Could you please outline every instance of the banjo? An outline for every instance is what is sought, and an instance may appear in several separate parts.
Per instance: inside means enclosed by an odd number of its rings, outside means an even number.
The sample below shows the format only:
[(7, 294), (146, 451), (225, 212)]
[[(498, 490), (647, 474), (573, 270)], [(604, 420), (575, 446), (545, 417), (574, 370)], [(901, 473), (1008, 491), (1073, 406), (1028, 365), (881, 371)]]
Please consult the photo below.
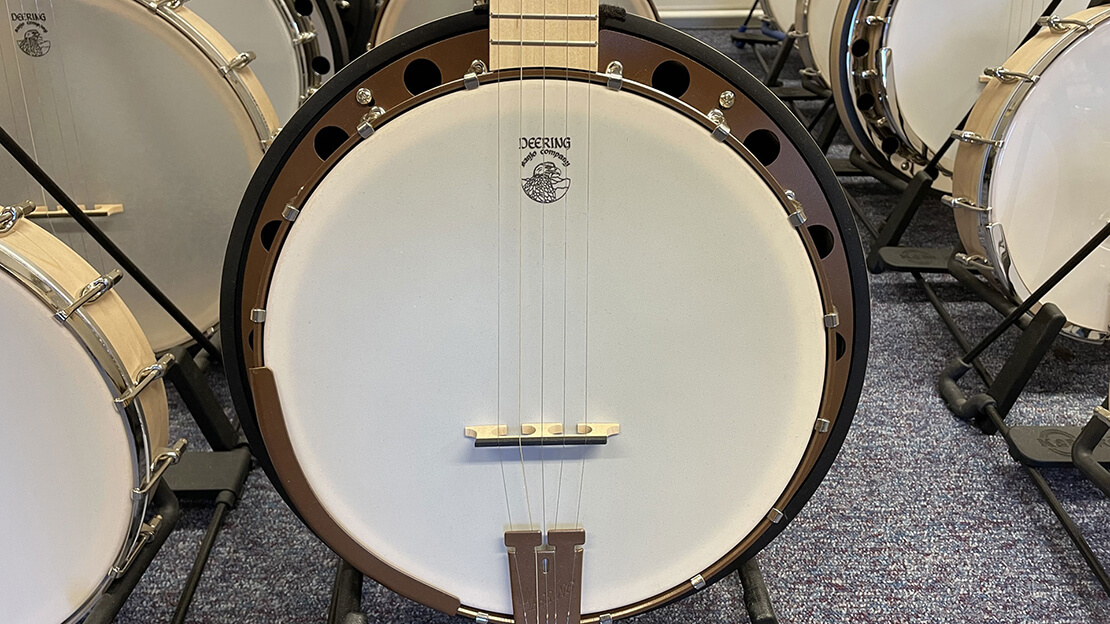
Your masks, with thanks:
[[(66, 0), (62, 2), (9, 0), (9, 12), (18, 16), (0, 50), (6, 78), (0, 83), (0, 122), (62, 185), (100, 226), (202, 330), (218, 324), (220, 257), (235, 213), (234, 207), (276, 129), (278, 119), (251, 68), (251, 56), (237, 51), (183, 4), (134, 0)], [(14, 202), (37, 196), (38, 209), (28, 217), (50, 223), (52, 232), (103, 272), (109, 268), (97, 246), (7, 154), (0, 158), (0, 186)], [(188, 335), (137, 285), (126, 280), (118, 287), (157, 352), (188, 342)]]
[[(943, 0), (885, 0), (878, 2), (847, 0), (841, 4), (833, 39), (839, 52), (833, 54), (833, 92), (844, 125), (854, 145), (872, 161), (899, 175), (911, 177), (932, 159), (975, 102), (984, 85), (979, 80), (985, 67), (998, 67), (1021, 42), (1048, 5), (1050, 0)], [(933, 185), (942, 190), (950, 189), (956, 151), (950, 148), (938, 164), (942, 174)], [(1085, 8), (1090, 0), (1062, 0), (1060, 10), (1067, 14)]]
[(5, 359), (0, 374), (20, 387), (3, 395), (4, 430), (0, 438), (0, 500), (0, 545), (8, 562), (0, 573), (0, 620), (7, 622), (79, 622), (111, 581), (121, 574), (159, 526), (159, 515), (144, 521), (153, 488), (163, 471), (184, 449), (184, 439), (167, 448), (168, 408), (161, 375), (172, 360), (168, 355), (157, 361), (138, 324), (112, 287), (120, 277), (118, 270), (101, 275), (72, 250), (25, 217), (33, 205), (0, 208), (0, 315), (19, 328), (5, 334)]
[(831, 74), (830, 57), (834, 50), (833, 30), (839, 4), (838, 0), (798, 0), (795, 4), (794, 20), (798, 50), (805, 66), (801, 73), (823, 87), (831, 84)]
[(759, 552), (798, 514), (830, 466), (847, 432), (859, 395), (868, 349), (869, 299), (859, 240), (842, 190), (824, 157), (795, 117), (760, 83), (722, 55), (670, 27), (585, 0), (499, 0), (424, 26), (370, 50), (324, 86), (276, 139), (247, 190), (228, 246), (221, 331), (232, 393), (254, 452), (276, 487), (311, 529), (344, 559), (393, 591), (447, 613), (487, 622), (606, 622), (644, 612), (702, 589)]
[(795, 0), (760, 0), (764, 13), (772, 19), (780, 30), (785, 31), (789, 29), (794, 23), (796, 12), (796, 4)]
[(304, 100), (318, 89), (320, 85), (331, 76), (338, 67), (334, 61), (332, 42), (327, 32), (316, 29), (310, 17), (320, 11), (317, 1), (296, 2), (289, 0), (189, 0), (188, 6), (239, 50), (249, 51), (255, 56), (250, 65), (271, 100), (281, 121), (288, 120)]
[[(984, 267), (999, 287), (1017, 301), (1024, 301), (1106, 223), (1106, 200), (1110, 187), (1100, 167), (1109, 136), (1104, 119), (1110, 112), (1103, 69), (1110, 49), (1110, 8), (1092, 8), (1067, 17), (1042, 20), (1042, 30), (1000, 66), (990, 71), (990, 79), (974, 108), (957, 152), (953, 180), (953, 196), (946, 199), (953, 206), (961, 240), (971, 260)], [(1106, 271), (1110, 251), (1100, 246), (1044, 298), (1058, 306), (1068, 319), (1064, 335), (1087, 341), (1104, 341), (1110, 337), (1110, 298)]]
[[(475, 5), (474, 0), (377, 0), (378, 9), (368, 49), (411, 29), (451, 14), (468, 11)], [(659, 14), (652, 0), (614, 0), (605, 3), (620, 7), (638, 16), (659, 21)]]

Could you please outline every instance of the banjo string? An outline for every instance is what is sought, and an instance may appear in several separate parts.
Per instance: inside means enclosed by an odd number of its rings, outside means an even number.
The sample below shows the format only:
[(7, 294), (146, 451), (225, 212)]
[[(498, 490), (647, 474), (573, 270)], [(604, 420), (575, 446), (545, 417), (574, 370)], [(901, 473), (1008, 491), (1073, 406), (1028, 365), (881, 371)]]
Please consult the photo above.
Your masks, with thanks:
[[(585, 263), (584, 312), (583, 389), (583, 422), (586, 430), (589, 430), (588, 395), (589, 389), (589, 337), (590, 321), (589, 302), (590, 280), (590, 223), (592, 131), (592, 82), (586, 81), (586, 175), (585, 210)], [(580, 526), (581, 507), (584, 489), (587, 450), (583, 447), (574, 526)], [(598, 3), (590, 3), (590, 9), (599, 15), (600, 11)], [(597, 23), (600, 27), (600, 14)]]
[[(497, 185), (497, 216), (498, 222), (497, 255), (498, 259), (497, 272), (497, 394), (496, 399), (497, 431), (500, 432), (502, 417), (502, 349), (501, 333), (503, 317), (502, 309), (502, 221), (504, 216), (502, 205), (502, 160), (500, 156), (502, 143), (502, 80), (496, 80), (497, 112), (496, 120), (497, 128), (494, 155)], [(499, 448), (498, 456), (506, 505), (509, 529), (513, 528), (512, 513), (505, 464), (505, 453)], [(496, 46), (497, 64), (499, 70), (502, 66), (501, 46)], [(498, 33), (500, 34), (500, 22), (498, 22)]]
[[(523, 202), (524, 194), (522, 184), (517, 184), (518, 204), (518, 354), (518, 385), (517, 416), (518, 432), (523, 433), (523, 269), (524, 264), (523, 243)], [(518, 112), (518, 135), (524, 137), (523, 119), (524, 115), (524, 0), (519, 0), (517, 5), (519, 9), (518, 23), (520, 40), (519, 53)], [(527, 477), (522, 438), (518, 438), (518, 446), (526, 506), (530, 529), (534, 526)]]
[[(567, 433), (566, 422), (567, 373), (568, 283), (569, 268), (568, 259), (568, 221), (569, 199), (570, 191), (562, 199), (563, 207), (563, 312), (562, 335), (562, 392), (561, 407), (562, 427), (563, 435)], [(564, 47), (566, 72), (564, 83), (564, 130), (563, 135), (569, 137), (570, 102), (569, 97), (570, 83), (569, 46)], [(552, 524), (557, 530), (560, 509), (564, 467), (566, 453), (564, 449), (560, 455), (557, 484), (557, 491), (555, 503), (555, 516)], [(565, 40), (570, 41), (570, 20), (564, 20), (565, 28)], [(571, 9), (569, 0), (566, 1), (566, 8), (569, 14)]]

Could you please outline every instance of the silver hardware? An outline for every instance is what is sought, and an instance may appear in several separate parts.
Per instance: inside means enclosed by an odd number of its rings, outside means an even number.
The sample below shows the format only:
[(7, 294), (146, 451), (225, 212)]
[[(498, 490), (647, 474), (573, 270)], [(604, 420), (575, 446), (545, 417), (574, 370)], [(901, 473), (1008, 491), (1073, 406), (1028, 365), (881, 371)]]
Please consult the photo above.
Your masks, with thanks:
[(607, 87), (612, 90), (619, 91), (623, 85), (623, 65), (618, 61), (613, 61), (608, 64), (606, 69), (607, 81)]
[(612, 614), (607, 613), (599, 615), (599, 624), (612, 624)]
[(379, 106), (373, 106), (367, 114), (363, 116), (357, 127), (357, 130), (360, 136), (365, 139), (373, 135), (376, 130), (371, 123), (385, 113), (385, 109)]
[(1084, 32), (1089, 31), (1092, 27), (1092, 23), (1080, 20), (1061, 18), (1057, 16), (1053, 15), (1054, 16), (1042, 17), (1037, 20), (1037, 25), (1043, 27), (1047, 27), (1056, 32), (1066, 31), (1071, 27), (1081, 28)]
[(156, 1), (146, 3), (150, 10), (155, 11), (165, 8), (172, 10), (179, 8), (183, 5), (186, 0), (154, 0)]
[(249, 51), (239, 54), (227, 62), (225, 66), (219, 68), (220, 73), (225, 76), (231, 72), (245, 67), (250, 63), (256, 59), (256, 53)]
[(488, 624), (490, 622), (488, 613), (480, 612), (476, 615), (475, 620), (476, 624)]
[(127, 405), (143, 392), (150, 384), (157, 380), (162, 378), (174, 361), (173, 354), (167, 353), (154, 364), (144, 368), (138, 372), (133, 387), (128, 390), (115, 400), (115, 403), (122, 405)]
[(722, 108), (727, 110), (731, 108), (735, 103), (736, 96), (734, 92), (729, 90), (725, 90), (719, 97), (719, 103)]
[(815, 424), (814, 429), (817, 433), (826, 433), (830, 430), (831, 426), (831, 421), (823, 418), (818, 418)]
[(990, 208), (985, 208), (978, 206), (972, 199), (961, 197), (954, 197), (949, 195), (945, 195), (941, 197), (941, 202), (952, 208), (957, 208), (979, 212), (990, 212)]
[(806, 223), (807, 217), (800, 203), (792, 200), (792, 203), (796, 209), (787, 216), (789, 221), (795, 228), (800, 227)]
[(368, 106), (373, 103), (373, 92), (367, 88), (359, 88), (356, 92), (356, 101), (359, 105)]
[(123, 275), (119, 269), (115, 269), (91, 282), (82, 289), (76, 300), (66, 308), (57, 312), (54, 317), (61, 322), (67, 321), (78, 309), (87, 304), (95, 302), (113, 287), (122, 279)]
[(990, 139), (971, 131), (956, 131), (951, 134), (952, 138), (965, 143), (987, 145), (997, 147), (1001, 147), (1005, 141)]
[(299, 33), (292, 41), (293, 46), (299, 46), (307, 44), (309, 42), (314, 41), (317, 37), (317, 33), (310, 31), (306, 32)]
[(804, 68), (798, 72), (807, 77), (812, 78), (816, 78), (820, 76), (820, 74), (818, 70), (811, 68)]
[(873, 79), (879, 77), (879, 73), (877, 69), (868, 69), (866, 70), (854, 72), (855, 76), (861, 79)]
[(29, 214), (33, 213), (36, 209), (35, 203), (29, 200), (16, 205), (3, 207), (0, 211), (0, 234), (4, 234), (10, 231), (18, 220)]
[(838, 311), (834, 307), (834, 311), (824, 316), (824, 324), (826, 328), (830, 329), (835, 328), (839, 326), (839, 316)]
[(800, 39), (805, 38), (809, 36), (809, 32), (801, 32), (794, 30), (792, 30), (787, 34), (791, 37), (795, 39)]
[(265, 309), (253, 308), (250, 313), (250, 318), (252, 322), (260, 324), (266, 322), (267, 312)]
[(290, 204), (286, 205), (282, 212), (282, 217), (286, 220), (290, 222), (295, 222), (299, 216), (301, 210)]
[(701, 574), (698, 574), (690, 579), (690, 582), (694, 588), (698, 590), (703, 589), (706, 585), (705, 581)]
[(161, 478), (167, 469), (178, 462), (187, 445), (186, 439), (179, 439), (170, 447), (166, 447), (161, 450), (152, 461), (150, 467), (150, 476), (144, 479), (139, 487), (133, 489), (133, 495), (140, 495), (145, 494), (151, 490)]
[(479, 76), (488, 72), (487, 68), (484, 62), (480, 60), (474, 60), (469, 68), (469, 72), (464, 75), (464, 86), (466, 90), (472, 90), (478, 88), (480, 84)]
[(340, 10), (346, 10), (350, 8), (350, 3), (346, 0), (337, 0), (335, 6)]
[(993, 272), (993, 267), (988, 258), (977, 254), (971, 255), (963, 253), (957, 253), (954, 258), (966, 267), (974, 269), (981, 273), (989, 273)]
[(890, 24), (890, 17), (883, 17), (875, 15), (869, 15), (864, 20), (865, 24), (869, 26), (878, 25), (883, 24), (881, 25)]
[(132, 564), (140, 551), (153, 537), (157, 532), (162, 520), (162, 515), (156, 515), (147, 523), (143, 523), (140, 528), (138, 539), (131, 549), (122, 563), (113, 567), (111, 573), (116, 576), (122, 575)]
[(1003, 67), (999, 67), (991, 68), (989, 67), (984, 69), (983, 75), (995, 78), (1004, 83), (1013, 83), (1021, 81), (1029, 82), (1035, 85), (1039, 80), (1039, 76), (1029, 74), (1020, 72), (1016, 72), (1008, 70)]
[(767, 519), (773, 524), (777, 524), (782, 520), (784, 516), (783, 512), (776, 508), (772, 508), (768, 514)]
[(708, 117), (715, 126), (712, 132), (712, 136), (718, 141), (722, 142), (726, 140), (732, 131), (726, 122), (724, 113), (718, 109), (714, 109), (709, 112)]

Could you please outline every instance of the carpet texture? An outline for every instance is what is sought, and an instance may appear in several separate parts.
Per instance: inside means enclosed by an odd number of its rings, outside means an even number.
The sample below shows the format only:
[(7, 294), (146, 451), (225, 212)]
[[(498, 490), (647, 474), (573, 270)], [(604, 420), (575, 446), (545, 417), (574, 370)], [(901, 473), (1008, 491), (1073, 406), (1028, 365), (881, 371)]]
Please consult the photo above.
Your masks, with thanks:
[[(909, 275), (885, 274), (872, 277), (873, 333), (868, 375), (853, 429), (824, 484), (789, 528), (759, 557), (781, 621), (798, 623), (1011, 622), (1079, 623), (1110, 621), (1110, 603), (1024, 472), (1008, 456), (1002, 439), (985, 436), (950, 415), (934, 390), (936, 375), (958, 350), (925, 297)], [(294, 516), (258, 469), (250, 477), (240, 506), (230, 514), (190, 611), (189, 622), (247, 624), (324, 622), (336, 559)], [(1016, 424), (1081, 424), (1106, 394), (1108, 350), (1060, 338), (1009, 418)], [(186, 506), (180, 523), (118, 619), (122, 624), (168, 622), (207, 523), (210, 507)], [(1110, 540), (1110, 502), (1073, 469), (1045, 470), (1047, 478), (1098, 554), (1106, 558)], [(637, 623), (747, 623), (739, 581), (734, 575), (689, 599), (631, 620)], [(372, 624), (428, 624), (455, 620), (401, 598), (367, 580), (363, 606)], [(985, 335), (1000, 317), (950, 278), (930, 278), (972, 340)], [(927, 202), (906, 239), (911, 244), (951, 246), (957, 239), (949, 210), (934, 200)], [(897, 195), (874, 180), (848, 178), (843, 184), (872, 218), (882, 221)], [(758, 75), (762, 74), (750, 50), (733, 47), (728, 31), (690, 31)], [(189, 437), (195, 450), (205, 446), (181, 403), (173, 396), (173, 434)], [(985, 358), (994, 371), (1015, 336), (1007, 335)], [(208, 373), (230, 415), (230, 402), (220, 368)], [(832, 155), (847, 155), (847, 137), (839, 135)], [(790, 83), (800, 68), (795, 55), (784, 74)]]

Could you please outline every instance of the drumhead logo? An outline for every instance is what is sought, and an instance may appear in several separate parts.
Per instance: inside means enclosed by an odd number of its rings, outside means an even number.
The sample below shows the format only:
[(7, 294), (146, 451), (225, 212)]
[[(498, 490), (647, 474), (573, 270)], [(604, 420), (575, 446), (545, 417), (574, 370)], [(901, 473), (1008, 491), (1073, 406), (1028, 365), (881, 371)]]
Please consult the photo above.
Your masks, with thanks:
[(44, 24), (47, 20), (47, 13), (10, 13), (12, 23), (16, 24), (13, 28), (19, 49), (31, 57), (43, 57), (51, 50), (51, 41), (43, 36), (49, 32)]
[(571, 163), (567, 155), (571, 147), (571, 137), (521, 137), (519, 147), (524, 154), (521, 164), (522, 169), (528, 177), (522, 177), (522, 189), (529, 198), (538, 203), (549, 204), (559, 201), (567, 194), (571, 185), (571, 180), (568, 174)]

